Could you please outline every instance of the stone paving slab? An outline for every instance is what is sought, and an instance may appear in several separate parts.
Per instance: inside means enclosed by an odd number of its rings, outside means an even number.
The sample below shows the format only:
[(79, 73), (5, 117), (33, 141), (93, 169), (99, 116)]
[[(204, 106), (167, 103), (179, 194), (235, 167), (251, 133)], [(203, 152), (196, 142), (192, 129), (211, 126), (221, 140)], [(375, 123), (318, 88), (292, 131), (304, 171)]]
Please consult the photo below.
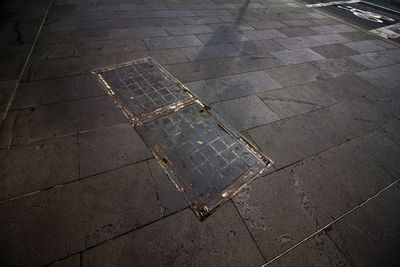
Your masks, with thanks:
[(379, 51), (384, 50), (384, 48), (373, 43), (371, 41), (365, 40), (366, 41), (352, 42), (344, 44), (345, 45), (350, 48), (359, 52), (360, 53), (366, 53)]
[(325, 59), (326, 58), (322, 56), (312, 50), (308, 48), (302, 48), (304, 49), (288, 50), (273, 52), (270, 53), (273, 55), (281, 61), (287, 64), (296, 64), (314, 61)]
[(392, 204), (398, 203), (400, 196), (400, 188), (398, 182), (397, 184), (366, 204), (362, 207), (334, 225), (327, 232), (329, 236), (337, 245), (342, 252), (353, 264), (362, 266), (375, 265), (383, 265), (394, 266), (399, 263), (398, 254), (398, 248), (400, 244), (399, 226), (399, 210), (397, 206)]
[(206, 265), (237, 266), (260, 266), (264, 260), (247, 231), (232, 203), (227, 202), (206, 220), (202, 223), (198, 221), (188, 208), (164, 219), (133, 232), (89, 250), (83, 253), (83, 266), (105, 266), (128, 265), (151, 265), (168, 266), (175, 265), (179, 266), (186, 265), (202, 266)]
[(35, 108), (9, 112), (16, 114), (6, 119), (12, 120), (13, 125), (12, 142), (13, 145), (21, 145), (47, 139), (70, 134), (94, 128), (102, 127), (127, 121), (126, 119), (114, 103), (110, 96), (102, 96), (97, 98), (57, 104)]
[(397, 74), (399, 73), (400, 69), (400, 64), (395, 64), (397, 65), (394, 65), (378, 68), (357, 73), (358, 76), (371, 83), (378, 87), (380, 87), (390, 89), (396, 87), (400, 84), (400, 78)]
[(150, 50), (163, 49), (174, 48), (190, 46), (198, 46), (202, 45), (202, 43), (196, 36), (192, 35), (189, 35), (185, 36), (174, 36), (162, 37), (158, 37), (147, 39), (144, 40), (146, 44)]
[(285, 50), (286, 48), (279, 44), (273, 40), (259, 40), (257, 41), (251, 41), (234, 43), (233, 46), (234, 46), (238, 49), (244, 54), (264, 54), (273, 51)]
[(110, 65), (116, 64), (115, 56), (111, 55), (95, 55), (97, 56), (80, 57), (50, 60), (33, 62), (30, 68), (29, 74), (29, 80), (37, 80), (57, 78), (59, 77), (86, 74), (95, 69), (103, 67)]
[(337, 58), (355, 55), (357, 52), (347, 47), (342, 44), (334, 44), (330, 45), (323, 45), (310, 48), (314, 51), (327, 58)]
[[(79, 135), (80, 170), (80, 177), (84, 177), (96, 174), (135, 163), (152, 157), (151, 153), (147, 148), (139, 136), (130, 124), (120, 124), (114, 126), (81, 133)], [(94, 160), (97, 164), (92, 164)]]
[(381, 89), (378, 88), (358, 76), (358, 75), (351, 74), (338, 77), (334, 77), (313, 82), (317, 87), (338, 101), (342, 101), (353, 97), (362, 96), (370, 94), (381, 93)]
[(51, 267), (80, 267), (81, 265), (81, 256), (80, 254), (76, 254), (78, 255), (71, 256), (67, 258), (53, 263), (54, 264), (48, 265)]
[(230, 44), (221, 44), (217, 45), (201, 46), (195, 47), (191, 47), (181, 48), (181, 50), (187, 58), (191, 61), (197, 61), (210, 59), (215, 58), (219, 58), (236, 56), (240, 55), (240, 52)]
[(92, 74), (65, 78), (23, 83), (19, 85), (12, 107), (14, 109), (30, 108), (39, 106), (76, 100), (99, 96), (108, 94), (102, 85), (95, 79), (95, 77)]
[(303, 63), (301, 64), (291, 65), (278, 68), (275, 68), (267, 70), (266, 71), (271, 77), (282, 85), (282, 86), (287, 87), (310, 82), (318, 80), (322, 78), (326, 77), (326, 73), (310, 63)]
[(79, 161), (77, 136), (69, 136), (71, 137), (59, 138), (22, 147), (4, 150), (0, 150), (0, 174), (2, 178), (0, 182), (0, 201), (26, 194), (75, 180), (79, 178)]
[(0, 217), (2, 228), (0, 232), (0, 252), (2, 265), (44, 265), (85, 249), (157, 219), (161, 217), (154, 189), (146, 162), (134, 165), (45, 191), (23, 198), (1, 204)]
[(255, 181), (248, 187), (233, 198), (233, 200), (248, 228), (254, 238), (267, 261), (270, 260), (306, 237), (317, 230), (314, 219), (310, 215), (305, 208), (304, 198), (297, 187), (295, 182), (292, 177), (283, 170), (271, 174)]
[(279, 120), (279, 117), (272, 111), (256, 96), (250, 96), (213, 104), (212, 107), (216, 112), (236, 129), (240, 131), (246, 130), (252, 128), (275, 121)]
[(229, 64), (225, 63), (222, 58), (219, 60), (210, 60), (198, 62), (183, 63), (170, 65), (165, 66), (167, 70), (179, 80), (182, 82), (187, 82), (218, 77), (223, 76), (229, 75), (234, 73), (231, 69)]
[(316, 66), (320, 69), (326, 74), (333, 77), (339, 77), (344, 75), (362, 71), (366, 69), (366, 68), (354, 61), (352, 61), (347, 58), (341, 58), (339, 59), (333, 59), (321, 60), (312, 62), (312, 64)]
[(226, 100), (234, 99), (240, 97), (276, 89), (283, 87), (269, 76), (269, 75), (262, 71), (257, 71), (255, 72), (250, 72), (206, 80), (189, 83), (186, 84), (192, 91), (206, 103), (210, 104)]
[(305, 84), (303, 85), (295, 86), (269, 92), (259, 94), (260, 99), (264, 102), (282, 119), (290, 117), (311, 111), (328, 106), (337, 102), (331, 97), (315, 86), (311, 84)]
[(177, 189), (175, 185), (171, 182), (169, 178), (160, 165), (160, 163), (155, 159), (151, 159), (147, 161), (149, 166), (155, 187), (162, 215), (165, 216), (169, 215), (181, 210), (185, 209), (188, 205), (182, 194)]
[(306, 241), (302, 244), (270, 264), (267, 266), (335, 266), (352, 266), (346, 258), (336, 246), (334, 242), (323, 232), (319, 234)]
[[(250, 136), (263, 152), (269, 155), (275, 160), (275, 166), (278, 168), (283, 167), (302, 159), (342, 143), (346, 140), (338, 130), (330, 126), (329, 122), (319, 116), (314, 112), (312, 113), (307, 113), (287, 119), (275, 122), (249, 130), (248, 132)], [(280, 141), (285, 139), (285, 143)]]
[(230, 69), (235, 73), (242, 73), (261, 70), (271, 69), (275, 67), (283, 66), (285, 64), (268, 53), (268, 54), (247, 55), (243, 56), (233, 57), (222, 60), (229, 65)]
[(15, 88), (17, 81), (13, 80), (9, 81), (0, 82), (0, 120), (2, 120), (11, 96), (13, 91)]
[[(52, 3), (32, 55), (18, 87), (15, 100), (0, 131), (0, 164), (7, 164), (1, 171), (3, 193), (0, 202), (0, 265), (141, 265), (186, 265), (259, 266), (294, 246), (397, 179), (400, 174), (400, 143), (398, 65), (400, 61), (398, 44), (378, 37), (292, 0), (228, 1), (154, 1), (145, 4), (122, 1), (59, 0)], [(238, 128), (247, 138), (275, 161), (276, 167), (239, 194), (202, 222), (197, 221), (180, 194), (105, 91), (89, 73), (94, 69), (147, 56), (152, 57)], [(364, 258), (372, 262), (380, 258), (372, 244), (375, 240), (388, 260), (392, 259), (397, 240), (385, 236), (393, 237), (393, 219), (378, 205), (373, 212), (353, 218), (351, 214), (273, 261), (270, 265), (365, 265)], [(10, 89), (19, 75), (49, 2), (45, 0), (6, 1), (5, 24), (0, 30), (0, 78), (5, 89), (1, 92), (0, 104), (7, 105)], [(394, 198), (387, 204), (376, 198), (371, 200), (386, 206), (393, 206)], [(368, 233), (360, 239), (356, 227)], [(347, 218), (352, 223), (339, 224)]]

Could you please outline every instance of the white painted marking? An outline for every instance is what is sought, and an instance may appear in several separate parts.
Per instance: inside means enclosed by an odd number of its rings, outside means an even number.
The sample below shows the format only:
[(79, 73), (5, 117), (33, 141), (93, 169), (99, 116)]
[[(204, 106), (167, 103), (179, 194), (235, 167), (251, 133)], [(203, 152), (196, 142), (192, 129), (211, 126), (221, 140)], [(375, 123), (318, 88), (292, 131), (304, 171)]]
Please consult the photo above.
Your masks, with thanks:
[(372, 12), (359, 9), (349, 6), (342, 6), (338, 5), (337, 7), (341, 9), (346, 10), (352, 13), (356, 16), (364, 19), (379, 23), (383, 23), (384, 21), (385, 20), (391, 22), (395, 21), (395, 20), (387, 16)]
[(371, 30), (370, 31), (370, 32), (381, 36), (385, 38), (399, 38), (400, 36), (400, 23), (396, 23), (398, 24), (395, 24), (379, 28)]
[(335, 5), (346, 4), (350, 4), (362, 2), (362, 0), (349, 0), (347, 1), (336, 1), (320, 3), (315, 4), (311, 4), (305, 5), (308, 7), (322, 7)]

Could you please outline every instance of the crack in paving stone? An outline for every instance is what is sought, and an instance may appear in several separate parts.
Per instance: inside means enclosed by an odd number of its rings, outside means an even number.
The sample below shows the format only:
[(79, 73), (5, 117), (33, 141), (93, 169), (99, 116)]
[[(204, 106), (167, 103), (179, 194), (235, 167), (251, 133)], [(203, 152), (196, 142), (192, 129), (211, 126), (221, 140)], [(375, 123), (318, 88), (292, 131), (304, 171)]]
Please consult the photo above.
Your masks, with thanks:
[(239, 132), (234, 129), (212, 110), (204, 105), (193, 93), (151, 58), (145, 58), (101, 69), (94, 72), (116, 101), (146, 144), (152, 151), (158, 161), (173, 183), (189, 203), (197, 216), (202, 219), (209, 215), (213, 210), (272, 166), (273, 162), (250, 144)]

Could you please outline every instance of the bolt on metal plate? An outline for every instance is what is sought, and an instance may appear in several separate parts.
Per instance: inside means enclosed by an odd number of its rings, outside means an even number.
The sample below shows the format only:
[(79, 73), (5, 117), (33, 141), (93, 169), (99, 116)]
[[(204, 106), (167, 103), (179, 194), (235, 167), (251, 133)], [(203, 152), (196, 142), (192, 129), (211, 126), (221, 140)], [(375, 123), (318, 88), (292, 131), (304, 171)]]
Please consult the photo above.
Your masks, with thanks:
[(182, 192), (198, 217), (202, 219), (208, 215), (219, 205), (272, 166), (273, 162), (259, 151), (234, 129), (213, 111), (207, 107), (187, 88), (163, 68), (153, 59), (149, 57), (98, 70), (94, 72), (102, 82), (124, 112), (146, 144), (151, 150), (178, 190)]

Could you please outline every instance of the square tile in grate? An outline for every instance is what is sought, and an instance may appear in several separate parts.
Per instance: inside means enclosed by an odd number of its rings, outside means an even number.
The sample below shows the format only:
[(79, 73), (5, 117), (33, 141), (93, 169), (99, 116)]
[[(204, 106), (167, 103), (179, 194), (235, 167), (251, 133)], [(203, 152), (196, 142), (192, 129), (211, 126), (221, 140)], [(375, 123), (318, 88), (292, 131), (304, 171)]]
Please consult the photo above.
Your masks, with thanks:
[(175, 103), (189, 101), (193, 100), (193, 96), (189, 94), (183, 88), (177, 87), (173, 80), (174, 78), (163, 74), (154, 62), (145, 59), (132, 64), (128, 64), (104, 69), (98, 72), (99, 76), (123, 106), (131, 118), (141, 118), (152, 114), (163, 109), (168, 109), (168, 106)]

